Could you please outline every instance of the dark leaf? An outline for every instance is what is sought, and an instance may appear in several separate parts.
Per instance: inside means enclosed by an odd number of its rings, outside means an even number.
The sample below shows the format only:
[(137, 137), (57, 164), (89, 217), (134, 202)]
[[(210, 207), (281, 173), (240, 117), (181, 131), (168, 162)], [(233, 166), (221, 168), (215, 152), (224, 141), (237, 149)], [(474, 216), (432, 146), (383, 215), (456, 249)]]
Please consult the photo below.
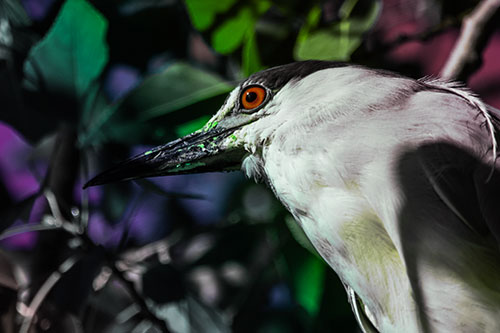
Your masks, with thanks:
[(90, 140), (97, 135), (106, 136), (107, 140), (124, 143), (159, 144), (178, 136), (177, 130), (185, 123), (216, 112), (222, 103), (227, 93), (233, 88), (221, 79), (214, 75), (183, 63), (176, 63), (167, 68), (164, 72), (148, 77), (142, 84), (127, 95), (112, 114), (104, 112), (95, 122), (84, 141)]
[(106, 63), (108, 51), (105, 41), (105, 35), (107, 28), (107, 21), (89, 4), (84, 0), (68, 0), (63, 6), (56, 20), (48, 33), (31, 51), (25, 66), (26, 86), (32, 90), (41, 89), (50, 92), (66, 93), (78, 100), (84, 98), (90, 84), (98, 77)]
[(79, 112), (84, 106), (89, 93), (89, 88), (99, 76), (107, 61), (108, 53), (105, 38), (107, 22), (95, 9), (84, 0), (67, 0), (60, 10), (56, 19), (43, 39), (31, 49), (24, 63), (24, 91), (20, 89), (20, 82), (12, 77), (12, 83), (18, 90), (13, 96), (17, 98), (7, 110), (5, 119), (28, 139), (34, 141), (38, 140), (49, 132), (53, 132), (61, 121), (76, 122)]

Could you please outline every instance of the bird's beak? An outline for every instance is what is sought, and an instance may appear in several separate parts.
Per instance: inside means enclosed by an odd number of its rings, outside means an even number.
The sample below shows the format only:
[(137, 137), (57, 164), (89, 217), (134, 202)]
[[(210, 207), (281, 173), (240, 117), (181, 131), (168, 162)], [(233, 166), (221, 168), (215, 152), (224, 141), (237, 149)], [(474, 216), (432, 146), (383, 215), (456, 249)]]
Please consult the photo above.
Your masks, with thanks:
[(110, 169), (99, 174), (85, 184), (83, 188), (108, 183), (150, 177), (205, 172), (238, 170), (245, 153), (243, 149), (229, 143), (235, 140), (233, 132), (248, 122), (241, 119), (235, 122), (234, 119), (225, 125), (215, 122), (207, 124), (204, 128), (196, 132), (145, 152), (122, 162)]

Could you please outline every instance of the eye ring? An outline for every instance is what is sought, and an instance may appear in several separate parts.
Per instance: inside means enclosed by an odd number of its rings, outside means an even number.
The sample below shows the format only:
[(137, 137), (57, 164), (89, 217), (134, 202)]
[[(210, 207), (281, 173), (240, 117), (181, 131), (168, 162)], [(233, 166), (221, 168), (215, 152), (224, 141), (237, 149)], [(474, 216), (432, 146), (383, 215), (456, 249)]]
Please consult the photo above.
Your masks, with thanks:
[(240, 105), (244, 111), (255, 111), (264, 104), (267, 100), (269, 95), (267, 89), (259, 85), (253, 85), (245, 88), (242, 92), (240, 96)]

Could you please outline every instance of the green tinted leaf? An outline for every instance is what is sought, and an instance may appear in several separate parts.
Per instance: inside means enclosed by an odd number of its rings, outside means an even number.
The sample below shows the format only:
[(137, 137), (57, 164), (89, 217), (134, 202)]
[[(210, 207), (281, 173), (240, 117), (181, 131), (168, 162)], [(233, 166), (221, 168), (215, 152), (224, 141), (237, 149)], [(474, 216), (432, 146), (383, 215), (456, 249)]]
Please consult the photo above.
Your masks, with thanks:
[[(145, 79), (143, 83), (128, 94), (115, 109), (101, 115), (90, 129), (87, 140), (92, 141), (94, 137), (100, 136), (105, 140), (126, 143), (144, 143), (159, 144), (176, 137), (179, 131), (191, 129), (186, 127), (179, 129), (178, 127), (185, 123), (216, 112), (223, 102), (227, 93), (233, 88), (217, 76), (183, 63), (176, 63), (160, 73)], [(201, 119), (200, 121), (189, 126), (201, 128)]]
[(248, 76), (265, 68), (261, 63), (255, 34), (252, 30), (248, 35), (249, 35), (246, 40), (243, 47), (242, 60), (242, 67), (244, 75)]
[(82, 110), (78, 124), (79, 140), (79, 144), (83, 147), (89, 145), (96, 145), (100, 142), (105, 140), (107, 134), (101, 131), (95, 130), (99, 128), (113, 115), (117, 108), (117, 104), (110, 104), (103, 91), (101, 84), (96, 83), (89, 86), (86, 96), (82, 104), (81, 110)]
[[(201, 70), (184, 63), (176, 63), (168, 68), (163, 72), (148, 78), (137, 88), (132, 91), (123, 101), (122, 106), (132, 107), (140, 111), (139, 118), (142, 120), (147, 120), (161, 116), (217, 95), (229, 92), (233, 87), (225, 82), (219, 77), (206, 71)], [(208, 114), (212, 113), (217, 110), (210, 110)]]
[(294, 278), (296, 298), (299, 303), (312, 315), (316, 315), (320, 307), (325, 274), (325, 265), (322, 260), (314, 256), (310, 255), (304, 260), (299, 263), (299, 268), (295, 274)]
[(310, 11), (307, 17), (306, 21), (299, 32), (296, 42), (298, 43), (302, 43), (306, 41), (312, 29), (314, 29), (318, 24), (321, 18), (321, 8), (318, 6), (314, 6)]
[[(84, 0), (68, 0), (62, 7), (56, 20), (48, 33), (30, 52), (24, 68), (27, 82), (38, 82), (39, 87), (43, 86), (49, 91), (57, 91), (79, 98), (84, 94), (92, 81), (98, 77), (106, 63), (108, 57), (107, 46), (105, 41), (107, 26), (107, 22), (103, 16)], [(25, 84), (30, 88), (37, 89), (34, 85)]]
[(261, 14), (265, 12), (270, 8), (272, 4), (270, 1), (266, 0), (260, 0), (256, 2), (256, 7), (258, 14)]
[(237, 0), (186, 0), (185, 2), (188, 13), (195, 28), (201, 31), (205, 30), (211, 26), (215, 18), (218, 13), (222, 13), (228, 10)]
[(255, 22), (255, 20), (249, 7), (244, 7), (239, 12), (237, 16), (227, 20), (217, 28), (212, 35), (212, 47), (218, 52), (222, 54), (227, 54), (236, 50), (241, 44), (249, 29), (253, 29)]
[(177, 136), (183, 137), (184, 136), (194, 132), (200, 129), (208, 122), (211, 117), (208, 115), (204, 115), (206, 116), (203, 116), (193, 120), (180, 125), (176, 128), (176, 132)]
[(351, 37), (346, 34), (345, 23), (342, 30), (337, 28), (338, 32), (332, 33), (332, 31), (326, 30), (318, 31), (309, 35), (307, 39), (296, 48), (295, 53), (295, 59), (300, 60), (314, 59), (321, 60), (329, 60), (346, 61), (361, 43), (361, 38), (357, 37)]
[(358, 0), (346, 0), (342, 5), (339, 11), (341, 17), (344, 18), (348, 18), (351, 14), (354, 8), (358, 2)]
[(315, 317), (319, 311), (325, 285), (326, 270), (329, 268), (321, 258), (306, 251), (295, 243), (291, 243), (283, 249), (286, 265), (285, 275), (291, 278), (291, 283), (295, 300), (308, 312), (311, 317)]
[(309, 14), (307, 22), (302, 28), (298, 36), (294, 52), (294, 58), (297, 60), (316, 59), (323, 60), (337, 60), (345, 61), (349, 60), (351, 55), (362, 43), (363, 34), (374, 24), (378, 16), (381, 6), (379, 2), (374, 0), (370, 0), (370, 8), (360, 16), (354, 14), (358, 0), (350, 0), (345, 2), (340, 11), (342, 20), (327, 28), (316, 28), (319, 22), (320, 14), (318, 7), (313, 8)]

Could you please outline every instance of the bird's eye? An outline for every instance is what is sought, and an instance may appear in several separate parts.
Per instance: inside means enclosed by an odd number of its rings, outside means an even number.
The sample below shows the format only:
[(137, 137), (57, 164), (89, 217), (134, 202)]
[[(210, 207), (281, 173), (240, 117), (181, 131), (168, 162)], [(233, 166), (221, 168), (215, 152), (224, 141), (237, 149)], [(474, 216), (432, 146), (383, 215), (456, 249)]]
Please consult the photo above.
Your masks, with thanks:
[(252, 86), (247, 88), (242, 92), (241, 97), (241, 104), (244, 109), (248, 110), (252, 110), (260, 106), (266, 99), (267, 92), (263, 87), (257, 86)]

